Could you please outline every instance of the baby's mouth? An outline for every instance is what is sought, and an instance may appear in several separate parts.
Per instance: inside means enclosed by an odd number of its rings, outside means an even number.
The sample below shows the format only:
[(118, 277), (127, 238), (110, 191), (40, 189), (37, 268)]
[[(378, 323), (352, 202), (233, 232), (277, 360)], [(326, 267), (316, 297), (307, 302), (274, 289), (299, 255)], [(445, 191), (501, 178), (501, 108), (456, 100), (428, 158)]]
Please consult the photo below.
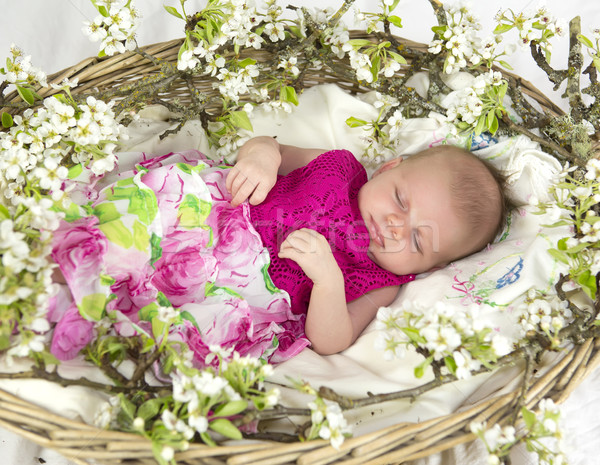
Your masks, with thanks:
[(381, 231), (378, 224), (376, 223), (372, 217), (370, 218), (369, 227), (369, 233), (372, 240), (374, 242), (378, 245), (383, 248), (384, 246), (383, 235), (382, 237)]

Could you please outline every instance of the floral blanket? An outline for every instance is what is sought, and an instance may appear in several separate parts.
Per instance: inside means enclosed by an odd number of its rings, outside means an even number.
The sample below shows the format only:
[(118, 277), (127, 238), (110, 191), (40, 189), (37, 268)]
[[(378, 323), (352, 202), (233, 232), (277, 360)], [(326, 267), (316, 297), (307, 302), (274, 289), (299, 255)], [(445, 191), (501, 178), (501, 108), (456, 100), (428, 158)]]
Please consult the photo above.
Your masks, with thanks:
[(177, 332), (164, 336), (184, 340), (194, 352), (198, 362), (203, 363), (211, 345), (233, 348), (242, 355), (248, 354), (278, 362), (291, 358), (310, 343), (304, 336), (304, 315), (291, 314), (288, 294), (274, 286), (268, 274), (269, 255), (249, 220), (248, 204), (233, 208), (224, 183), (229, 166), (220, 166), (195, 150), (150, 158), (144, 153), (136, 154), (135, 168), (119, 174), (114, 181), (100, 188), (101, 182), (77, 183), (72, 197), (84, 199), (80, 206), (72, 205), (54, 236), (52, 255), (66, 279), (71, 296), (57, 299), (49, 315), (50, 320), (57, 323), (52, 339), (52, 352), (61, 360), (73, 359), (85, 345), (95, 338), (93, 321), (105, 320), (106, 331), (128, 337), (142, 331), (155, 331), (156, 320), (177, 323)]

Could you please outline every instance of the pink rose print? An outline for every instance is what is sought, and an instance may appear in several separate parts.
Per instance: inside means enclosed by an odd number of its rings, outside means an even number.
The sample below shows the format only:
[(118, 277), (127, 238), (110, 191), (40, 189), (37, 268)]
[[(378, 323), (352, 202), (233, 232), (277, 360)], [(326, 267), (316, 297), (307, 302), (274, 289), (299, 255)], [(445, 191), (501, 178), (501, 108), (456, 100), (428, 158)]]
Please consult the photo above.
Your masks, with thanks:
[(51, 344), (51, 353), (59, 359), (63, 361), (73, 359), (79, 352), (83, 348), (91, 341), (94, 336), (93, 331), (94, 324), (81, 316), (77, 307), (74, 303), (67, 310), (62, 318), (55, 327), (53, 337)]
[(215, 243), (213, 253), (218, 262), (221, 269), (228, 270), (238, 270), (248, 265), (250, 260), (254, 260), (256, 254), (261, 252), (263, 248), (262, 240), (249, 221), (249, 214), (247, 205), (235, 208), (226, 203), (221, 203), (213, 208), (207, 222), (210, 226), (219, 232), (214, 236), (218, 238)]
[(52, 257), (59, 266), (76, 301), (80, 301), (83, 296), (97, 292), (95, 283), (103, 268), (104, 256), (107, 249), (107, 240), (103, 234), (98, 228), (98, 218), (94, 216), (81, 218), (69, 223), (63, 221), (53, 236), (53, 244)]
[[(203, 245), (204, 241), (200, 240), (194, 246), (189, 239), (190, 234), (184, 232), (180, 234), (176, 233), (161, 242), (162, 256), (154, 265), (156, 270), (152, 278), (152, 283), (158, 290), (163, 292), (172, 305), (179, 306), (187, 303), (204, 301), (205, 284), (209, 281), (213, 281), (216, 273), (217, 262), (214, 257), (202, 253), (205, 247)], [(204, 233), (200, 230), (199, 239), (204, 238)]]

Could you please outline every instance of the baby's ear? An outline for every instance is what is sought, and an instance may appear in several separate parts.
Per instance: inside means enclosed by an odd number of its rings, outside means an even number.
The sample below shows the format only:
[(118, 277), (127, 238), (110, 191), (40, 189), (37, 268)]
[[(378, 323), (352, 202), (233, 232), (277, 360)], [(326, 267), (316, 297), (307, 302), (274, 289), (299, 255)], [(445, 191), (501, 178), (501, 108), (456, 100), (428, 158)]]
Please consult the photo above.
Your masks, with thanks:
[(399, 165), (403, 160), (403, 159), (402, 155), (398, 157), (393, 159), (386, 162), (379, 167), (373, 174), (373, 176), (377, 175), (390, 169), (392, 169)]

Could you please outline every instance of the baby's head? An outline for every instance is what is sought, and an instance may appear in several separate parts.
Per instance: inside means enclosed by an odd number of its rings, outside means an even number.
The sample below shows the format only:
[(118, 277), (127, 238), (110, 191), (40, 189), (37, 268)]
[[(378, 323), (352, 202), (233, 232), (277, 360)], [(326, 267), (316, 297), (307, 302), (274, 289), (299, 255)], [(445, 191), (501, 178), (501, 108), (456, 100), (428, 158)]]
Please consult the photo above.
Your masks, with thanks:
[(503, 228), (509, 204), (504, 192), (504, 179), (495, 169), (469, 152), (454, 146), (438, 146), (403, 159), (402, 157), (390, 161), (381, 166), (361, 189), (358, 196), (360, 213), (369, 230), (370, 244), (368, 253), (371, 259), (382, 267), (397, 274), (419, 273), (445, 266), (450, 262), (479, 251), (494, 239)]

